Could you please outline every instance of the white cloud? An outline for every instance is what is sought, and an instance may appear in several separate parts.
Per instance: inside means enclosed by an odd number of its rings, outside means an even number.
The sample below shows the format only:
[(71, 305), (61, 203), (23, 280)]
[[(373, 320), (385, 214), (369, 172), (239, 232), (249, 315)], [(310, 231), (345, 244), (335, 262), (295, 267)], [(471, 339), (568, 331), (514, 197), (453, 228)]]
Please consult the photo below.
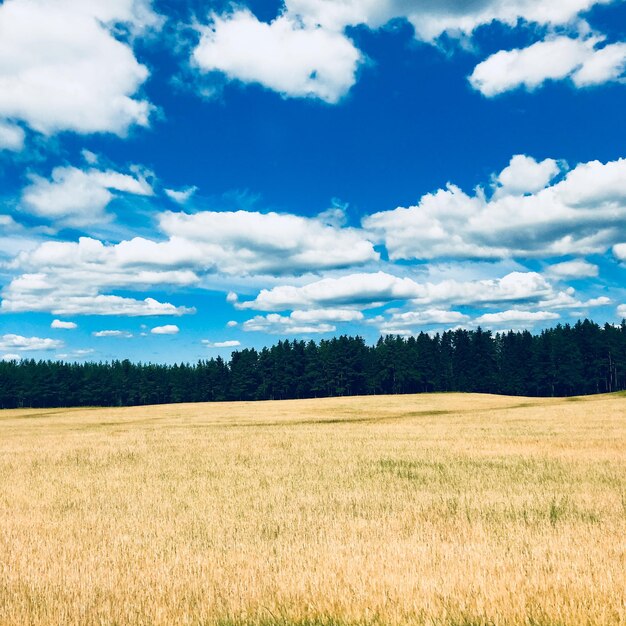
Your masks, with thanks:
[(498, 52), (477, 65), (469, 79), (472, 86), (486, 96), (491, 97), (522, 87), (532, 91), (548, 80), (562, 80), (568, 78), (578, 87), (590, 86), (616, 80), (622, 76), (626, 65), (626, 43), (609, 44), (601, 48), (597, 47), (602, 40), (596, 37), (574, 39), (566, 36), (558, 36), (538, 42), (526, 48)]
[(410, 335), (426, 326), (458, 324), (466, 323), (470, 318), (465, 314), (455, 311), (436, 309), (427, 309), (425, 310), (417, 311), (395, 312), (388, 318), (381, 317), (374, 320), (377, 324), (382, 334), (401, 335)]
[(363, 313), (357, 310), (347, 309), (334, 309), (331, 308), (327, 309), (297, 310), (292, 312), (290, 316), (293, 321), (300, 323), (339, 322), (353, 322), (360, 321), (364, 319)]
[[(528, 195), (507, 194), (504, 186), (489, 200), (480, 188), (472, 196), (453, 185), (424, 196), (416, 206), (377, 213), (364, 219), (363, 224), (373, 237), (386, 244), (391, 259), (430, 259), (440, 257), (465, 258), (526, 258), (601, 253), (620, 241), (622, 224), (626, 218), (626, 158), (607, 163), (593, 162), (580, 164), (552, 185)], [(526, 174), (521, 174), (519, 183), (508, 179), (507, 184), (518, 192), (532, 182)], [(522, 169), (514, 166), (515, 157), (508, 169), (507, 178), (512, 178), (511, 173)], [(536, 163), (538, 171), (545, 162)]]
[(25, 136), (24, 130), (21, 127), (14, 124), (7, 123), (0, 120), (0, 150), (5, 150), (18, 152), (22, 150), (24, 144)]
[(116, 38), (114, 31), (119, 24), (131, 29), (135, 35), (158, 24), (158, 17), (151, 11), (148, 0), (119, 0), (103, 2), (95, 0), (7, 0), (0, 5), (0, 118), (23, 121), (36, 131), (49, 135), (61, 131), (84, 133), (107, 132), (124, 135), (132, 125), (147, 126), (152, 106), (137, 93), (148, 76), (148, 69), (138, 62), (130, 45)]
[(179, 204), (186, 204), (197, 191), (197, 187), (193, 186), (178, 190), (170, 189), (165, 189), (165, 193), (170, 199)]
[(50, 180), (37, 176), (31, 176), (31, 185), (24, 189), (22, 197), (22, 207), (32, 214), (70, 226), (84, 226), (99, 222), (109, 221), (110, 217), (105, 212), (106, 207), (114, 198), (114, 191), (144, 196), (153, 196), (153, 190), (143, 175), (134, 176), (109, 170), (103, 171), (95, 169), (83, 170), (73, 167), (58, 167), (53, 170)]
[(0, 308), (4, 312), (48, 311), (54, 314), (71, 316), (84, 314), (138, 316), (167, 315), (181, 315), (193, 313), (194, 309), (163, 303), (149, 297), (142, 300), (101, 293), (112, 289), (127, 289), (138, 290), (161, 285), (190, 285), (198, 280), (192, 271), (141, 265), (132, 261), (125, 265), (118, 246), (108, 246), (99, 241), (88, 238), (80, 238), (78, 242), (46, 242), (31, 251), (22, 253), (10, 264), (11, 268), (23, 271), (2, 290), (3, 299)]
[(587, 309), (597, 307), (605, 306), (611, 303), (610, 297), (602, 296), (583, 301), (576, 297), (574, 288), (568, 287), (565, 291), (561, 291), (539, 301), (536, 306), (545, 309)]
[(50, 311), (56, 315), (71, 315), (98, 312), (99, 307), (108, 314), (137, 315), (181, 315), (192, 310), (156, 302), (151, 297), (142, 302), (103, 293), (115, 289), (147, 289), (157, 285), (180, 286), (199, 284), (202, 276), (292, 275), (306, 272), (340, 268), (380, 260), (371, 243), (358, 229), (331, 227), (314, 218), (240, 211), (223, 213), (207, 212), (190, 215), (182, 213), (165, 213), (160, 215), (160, 228), (170, 237), (165, 241), (156, 241), (138, 237), (118, 244), (105, 244), (93, 238), (83, 237), (76, 242), (49, 241), (19, 254), (10, 264), (10, 269), (22, 272), (3, 289), (2, 311)]
[(165, 325), (161, 326), (152, 328), (151, 333), (157, 335), (174, 335), (179, 333), (180, 331), (179, 327), (175, 325)]
[(498, 279), (459, 282), (455, 280), (448, 280), (437, 283), (419, 283), (410, 278), (401, 278), (383, 272), (346, 275), (338, 278), (326, 278), (301, 286), (284, 285), (262, 290), (255, 299), (237, 304), (238, 308), (265, 311), (282, 311), (290, 309), (314, 309), (324, 307), (342, 307), (371, 308), (398, 300), (410, 300), (423, 305), (438, 303), (473, 304), (494, 302), (536, 300), (553, 294), (552, 288), (540, 274), (515, 272)]
[(560, 278), (584, 278), (597, 277), (599, 273), (599, 269), (597, 265), (591, 263), (583, 259), (576, 259), (552, 265), (545, 269), (548, 275)]
[(101, 331), (93, 332), (92, 335), (97, 338), (132, 338), (133, 334), (129, 332), (125, 331), (117, 330), (103, 330)]
[(257, 316), (243, 323), (243, 331), (252, 332), (263, 332), (273, 334), (291, 334), (295, 335), (308, 334), (320, 334), (333, 332), (337, 329), (334, 325), (323, 323), (301, 323), (290, 316), (283, 316), (274, 313), (264, 316)]
[(10, 284), (4, 291), (4, 297), (0, 306), (0, 312), (9, 313), (34, 312), (48, 312), (58, 315), (74, 316), (80, 315), (117, 316), (137, 317), (168, 316), (179, 316), (196, 313), (194, 308), (178, 307), (169, 303), (163, 303), (149, 297), (142, 300), (112, 295), (67, 295), (61, 291), (56, 291), (54, 286), (46, 285), (45, 291), (40, 291), (34, 284), (31, 289), (18, 283), (28, 280), (31, 276), (23, 276)]
[(81, 150), (81, 155), (87, 164), (94, 166), (98, 163), (99, 159), (98, 154), (86, 149)]
[(36, 351), (47, 351), (56, 349), (61, 347), (65, 344), (61, 341), (48, 338), (30, 337), (25, 337), (20, 335), (10, 334), (0, 335), (0, 350)]
[(5, 361), (19, 361), (22, 359), (21, 355), (13, 353), (8, 353), (1, 356), (0, 355), (0, 360)]
[(307, 271), (342, 268), (378, 260), (379, 256), (362, 231), (350, 228), (338, 228), (327, 225), (316, 219), (285, 214), (238, 211), (234, 212), (203, 212), (192, 214), (167, 212), (160, 215), (160, 229), (171, 238), (168, 244), (159, 246), (153, 250), (143, 250), (144, 254), (161, 257), (165, 256), (186, 257), (188, 263), (206, 267), (214, 266), (218, 271), (233, 275), (268, 273), (292, 274)]
[(618, 243), (620, 244), (616, 244), (613, 248), (613, 253), (616, 258), (621, 261), (626, 261), (626, 243)]
[[(361, 25), (376, 29), (395, 19), (406, 19), (413, 25), (416, 39), (433, 43), (445, 32), (451, 37), (468, 38), (477, 27), (496, 21), (512, 26), (524, 22), (551, 28), (572, 24), (581, 13), (598, 4), (605, 4), (613, 0), (562, 0), (555, 2), (540, 0), (474, 0), (462, 3), (455, 0), (422, 1), (416, 0), (285, 0), (283, 9), (271, 23), (259, 21), (248, 9), (237, 9), (220, 15), (212, 13), (209, 25), (200, 27), (201, 39), (193, 54), (194, 63), (204, 72), (222, 72), (227, 78), (247, 83), (258, 83), (289, 97), (314, 97), (333, 103), (339, 101), (355, 82), (358, 69), (365, 58), (346, 34), (346, 27)], [(617, 73), (619, 50), (603, 52), (588, 63), (587, 71), (580, 68), (580, 80), (592, 81)], [(477, 68), (478, 75), (474, 80), (488, 81), (492, 66), (503, 65), (499, 58), (491, 63), (486, 70)], [(558, 68), (566, 62), (550, 60), (547, 65), (552, 73), (567, 72)]]
[(336, 328), (335, 323), (359, 322), (364, 319), (363, 313), (357, 310), (349, 309), (338, 309), (328, 308), (323, 309), (295, 310), (288, 316), (281, 316), (277, 314), (270, 314), (266, 316), (257, 316), (243, 323), (243, 331), (252, 331), (267, 332), (273, 334), (313, 334), (334, 332)]
[(401, 278), (383, 272), (351, 274), (337, 278), (326, 278), (301, 286), (283, 285), (261, 291), (255, 300), (239, 303), (237, 308), (267, 311), (278, 311), (290, 309), (348, 306), (365, 307), (415, 297), (420, 293), (420, 286), (409, 278)]
[(328, 28), (339, 30), (349, 25), (365, 24), (372, 28), (380, 27), (395, 18), (406, 18), (413, 24), (417, 38), (426, 41), (433, 41), (446, 31), (451, 35), (470, 35), (477, 27), (497, 21), (513, 26), (522, 21), (548, 26), (555, 26), (569, 23), (581, 13), (598, 4), (607, 4), (612, 0), (560, 0), (554, 3), (543, 0), (483, 0), (463, 2), (456, 0), (341, 0), (284, 0), (290, 14), (299, 15), (308, 25), (321, 24)]
[(601, 49), (597, 49), (588, 57), (580, 68), (574, 73), (572, 78), (574, 83), (577, 87), (583, 87), (601, 84), (606, 82), (615, 81), (621, 79), (626, 69), (626, 43), (617, 43), (607, 45)]
[(474, 323), (478, 325), (486, 325), (491, 326), (496, 325), (519, 324), (532, 324), (543, 321), (559, 319), (559, 315), (555, 313), (546, 311), (507, 310), (501, 312), (485, 314), (475, 319)]
[(620, 305), (617, 309), (617, 313), (621, 320), (622, 319), (626, 319), (626, 304), (622, 305)]
[(57, 358), (65, 360), (70, 359), (82, 359), (94, 353), (96, 351), (93, 349), (78, 349), (68, 353), (56, 354)]
[(209, 340), (202, 340), (202, 344), (209, 348), (217, 348), (215, 349), (224, 348), (233, 348), (241, 346), (240, 342), (236, 340), (225, 341), (221, 342), (213, 342)]
[(530, 157), (523, 155), (514, 155), (509, 164), (498, 176), (496, 180), (498, 187), (496, 191), (496, 197), (510, 195), (516, 196), (535, 193), (545, 188), (561, 171), (559, 164), (554, 159), (546, 159), (540, 162)]
[(9, 215), (0, 215), (0, 227), (3, 232), (16, 231), (21, 229), (20, 225)]
[(58, 319), (54, 319), (50, 326), (53, 330), (54, 329), (74, 330), (78, 327), (76, 323), (72, 322), (63, 321)]
[(227, 327), (232, 328), (237, 327), (239, 322), (232, 320), (227, 323)]
[(306, 26), (284, 13), (270, 23), (261, 22), (246, 8), (223, 16), (213, 15), (210, 26), (201, 28), (201, 39), (193, 54), (194, 61), (201, 70), (207, 72), (217, 71), (223, 73), (229, 78), (248, 83), (257, 83), (289, 97), (315, 97), (330, 103), (335, 103), (341, 99), (355, 82), (357, 69), (363, 58), (350, 39), (341, 33), (316, 26)]

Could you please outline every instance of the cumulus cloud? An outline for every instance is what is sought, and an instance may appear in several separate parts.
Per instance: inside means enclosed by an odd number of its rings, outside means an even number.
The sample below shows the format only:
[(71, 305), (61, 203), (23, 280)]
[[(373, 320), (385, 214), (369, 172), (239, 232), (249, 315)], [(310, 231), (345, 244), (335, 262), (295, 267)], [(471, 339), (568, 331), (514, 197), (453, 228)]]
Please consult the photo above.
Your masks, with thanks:
[(303, 323), (299, 322), (290, 316), (283, 316), (273, 313), (265, 316), (257, 316), (243, 323), (243, 330), (249, 332), (262, 332), (281, 335), (286, 334), (300, 335), (301, 334), (320, 334), (334, 332), (337, 326), (325, 323)]
[(282, 285), (269, 289), (263, 289), (254, 300), (240, 303), (237, 307), (243, 309), (253, 309), (263, 311), (280, 311), (289, 309), (349, 306), (368, 307), (388, 302), (416, 297), (420, 286), (409, 278), (401, 278), (382, 272), (351, 274), (337, 278), (325, 278), (302, 286)]
[(0, 118), (7, 120), (21, 120), (35, 130), (48, 135), (62, 131), (73, 131), (79, 133), (95, 133), (106, 132), (124, 135), (132, 125), (147, 126), (152, 106), (138, 93), (148, 75), (147, 68), (137, 62), (130, 44), (116, 38), (116, 29), (121, 26), (136, 36), (158, 24), (159, 19), (150, 8), (149, 0), (117, 0), (113, 3), (93, 0), (6, 0), (0, 7)]
[[(141, 300), (113, 295), (90, 294), (86, 295), (79, 295), (57, 290), (55, 286), (44, 281), (44, 288), (37, 288), (43, 276), (25, 275), (13, 281), (3, 292), (4, 297), (0, 305), (0, 312), (9, 313), (36, 312), (48, 312), (58, 315), (75, 316), (80, 315), (117, 316), (139, 317), (146, 316), (178, 316), (195, 313), (195, 309), (160, 302), (150, 297)], [(89, 288), (85, 286), (82, 290), (88, 292)]]
[(236, 340), (232, 340), (219, 342), (213, 342), (209, 340), (202, 340), (202, 344), (208, 348), (216, 349), (223, 348), (233, 348), (241, 346), (240, 342)]
[(546, 272), (548, 275), (560, 278), (586, 278), (597, 277), (599, 273), (599, 268), (598, 266), (583, 259), (576, 259), (552, 265), (547, 268)]
[(585, 87), (619, 79), (626, 68), (626, 43), (616, 43), (598, 47), (602, 40), (596, 37), (582, 38), (574, 38), (561, 36), (543, 40), (525, 48), (498, 52), (477, 65), (469, 79), (472, 86), (486, 96), (491, 97), (522, 87), (532, 91), (548, 80), (562, 80), (568, 78), (578, 87)]
[(13, 334), (0, 335), (0, 350), (36, 351), (47, 351), (57, 349), (64, 345), (63, 341), (47, 338), (29, 337)]
[(546, 26), (555, 26), (569, 23), (581, 13), (598, 4), (607, 4), (612, 0), (561, 0), (557, 2), (547, 2), (543, 0), (486, 0), (463, 2), (456, 0), (344, 0), (340, 2), (333, 0), (284, 0), (289, 14), (297, 14), (307, 25), (321, 24), (327, 28), (339, 30), (351, 25), (365, 24), (371, 28), (377, 28), (396, 18), (405, 18), (414, 26), (416, 37), (424, 41), (433, 41), (446, 32), (452, 35), (471, 34), (477, 27), (497, 21), (514, 27), (520, 20)]
[(213, 14), (210, 26), (201, 28), (201, 39), (193, 54), (196, 65), (204, 72), (222, 72), (229, 78), (248, 83), (257, 83), (289, 97), (315, 97), (330, 103), (335, 103), (343, 97), (355, 82), (357, 69), (362, 60), (361, 54), (347, 37), (341, 33), (316, 26), (308, 26), (284, 13), (270, 23), (261, 22), (246, 8), (221, 16)]
[(7, 215), (0, 215), (0, 228), (4, 231), (11, 231), (19, 229), (19, 226), (11, 216)]
[(174, 335), (179, 333), (180, 331), (179, 327), (175, 325), (163, 325), (165, 326), (160, 326), (152, 328), (151, 333), (157, 335)]
[(5, 150), (17, 152), (23, 148), (25, 137), (24, 131), (20, 126), (0, 121), (0, 150)]
[(96, 351), (93, 349), (78, 349), (70, 352), (57, 354), (56, 357), (59, 359), (67, 360), (70, 359), (83, 359), (93, 354)]
[[(522, 189), (528, 190), (531, 183), (536, 187), (541, 175), (532, 181), (527, 172), (529, 165), (538, 172), (545, 167), (544, 181), (553, 174), (552, 163), (525, 162), (523, 169), (518, 166), (519, 161), (514, 156), (505, 179), (507, 185), (501, 185), (490, 199), (481, 188), (470, 196), (455, 185), (425, 195), (416, 206), (377, 213), (364, 219), (363, 224), (373, 238), (385, 243), (392, 259), (430, 259), (440, 257), (465, 258), (526, 258), (601, 253), (620, 241), (622, 224), (626, 216), (626, 158), (604, 163), (597, 161), (580, 164), (560, 178), (552, 184), (533, 193), (519, 194)], [(513, 180), (513, 172), (518, 172), (520, 183)]]
[(538, 322), (559, 319), (560, 316), (556, 313), (547, 311), (535, 311), (513, 310), (508, 310), (495, 313), (487, 313), (475, 319), (474, 323), (478, 325), (495, 326), (513, 324), (533, 324)]
[(243, 331), (257, 331), (268, 332), (272, 334), (313, 334), (334, 332), (336, 328), (335, 323), (359, 322), (365, 319), (361, 311), (349, 309), (326, 308), (322, 309), (295, 310), (288, 316), (281, 316), (277, 314), (270, 314), (266, 316), (257, 316), (243, 323)]
[(10, 265), (11, 269), (21, 273), (4, 288), (1, 309), (5, 311), (50, 311), (58, 316), (91, 313), (101, 306), (105, 314), (150, 315), (185, 314), (192, 310), (161, 303), (149, 298), (142, 302), (105, 293), (114, 289), (138, 290), (161, 285), (176, 286), (199, 285), (203, 276), (252, 276), (261, 274), (292, 275), (323, 270), (343, 268), (379, 260), (373, 245), (359, 229), (328, 226), (315, 218), (305, 218), (292, 215), (238, 211), (239, 212), (164, 213), (159, 216), (160, 229), (168, 237), (164, 242), (139, 237), (116, 244), (106, 244), (93, 238), (83, 237), (76, 242), (49, 241), (17, 255)]
[(113, 191), (150, 197), (155, 192), (142, 174), (132, 175), (109, 170), (105, 171), (94, 169), (83, 170), (73, 167), (57, 167), (52, 172), (51, 180), (38, 176), (31, 176), (31, 184), (23, 191), (22, 200), (23, 209), (35, 215), (69, 226), (84, 226), (99, 222), (107, 222), (110, 218), (104, 210), (115, 197)]
[(117, 248), (89, 238), (80, 238), (78, 242), (46, 242), (31, 251), (23, 252), (11, 263), (11, 268), (23, 271), (2, 290), (1, 312), (48, 311), (56, 315), (81, 315), (85, 314), (137, 316), (168, 315), (182, 315), (195, 312), (191, 309), (161, 302), (149, 297), (142, 300), (102, 293), (113, 289), (143, 289), (161, 285), (187, 285), (197, 281), (196, 274), (187, 270), (172, 270), (160, 267), (125, 265), (116, 255)]
[(523, 155), (514, 155), (509, 164), (496, 178), (497, 187), (495, 197), (510, 196), (517, 196), (535, 193), (545, 188), (561, 171), (559, 164), (553, 159), (546, 159), (540, 162), (530, 157)]
[(373, 308), (397, 300), (408, 300), (427, 305), (435, 303), (475, 304), (480, 303), (533, 300), (554, 294), (552, 288), (542, 275), (531, 272), (526, 273), (514, 272), (498, 279), (459, 282), (455, 280), (448, 280), (437, 283), (419, 283), (410, 278), (402, 278), (383, 272), (346, 275), (338, 278), (326, 278), (301, 286), (284, 285), (262, 290), (254, 300), (239, 303), (237, 308), (264, 311), (282, 311), (290, 309), (314, 309), (322, 307), (338, 307)]
[(349, 228), (339, 228), (327, 225), (317, 219), (285, 214), (239, 211), (235, 212), (201, 212), (194, 214), (166, 212), (161, 215), (159, 221), (161, 230), (171, 238), (169, 244), (152, 253), (182, 254), (192, 263), (207, 266), (211, 264), (220, 271), (231, 275), (269, 273), (291, 274), (309, 271), (343, 268), (378, 260), (379, 255), (361, 230)]
[(617, 310), (618, 316), (622, 319), (626, 319), (626, 304), (622, 305), (620, 305)]
[(602, 296), (586, 300), (582, 300), (577, 297), (574, 289), (569, 286), (566, 290), (557, 292), (546, 298), (539, 301), (536, 306), (545, 309), (587, 309), (597, 307), (605, 306), (611, 303), (610, 297)]
[(5, 362), (10, 361), (20, 361), (22, 357), (18, 354), (12, 353), (8, 353), (1, 356), (0, 355), (0, 360)]
[(125, 331), (117, 330), (103, 330), (101, 331), (93, 332), (92, 335), (97, 338), (132, 338), (133, 334), (129, 332)]
[(73, 322), (63, 321), (58, 319), (54, 319), (50, 326), (52, 329), (73, 330), (78, 328), (77, 324)]
[[(450, 0), (285, 0), (283, 8), (275, 19), (268, 23), (261, 21), (247, 9), (236, 9), (223, 14), (212, 13), (208, 26), (200, 26), (201, 39), (193, 54), (194, 64), (204, 72), (220, 72), (228, 78), (247, 83), (258, 83), (286, 96), (297, 97), (315, 97), (330, 103), (338, 102), (355, 82), (358, 68), (363, 61), (363, 55), (346, 34), (347, 27), (363, 25), (375, 30), (395, 19), (404, 19), (412, 24), (417, 39), (433, 44), (444, 33), (451, 37), (469, 38), (477, 27), (497, 21), (512, 26), (521, 23), (531, 23), (552, 29), (573, 23), (582, 13), (595, 5), (608, 3), (612, 0), (564, 0), (549, 3), (544, 0), (485, 0), (466, 2)], [(589, 58), (587, 69), (578, 68), (577, 80), (590, 82), (614, 74), (619, 63), (619, 50), (605, 51), (606, 47), (593, 59)], [(486, 68), (477, 68), (475, 83), (481, 85), (495, 80), (490, 76), (503, 65), (525, 65), (521, 61), (514, 63), (508, 58), (491, 60)], [(568, 72), (559, 68), (568, 62), (555, 60), (548, 64), (552, 73)], [(540, 54), (533, 51), (525, 56)]]
[(379, 317), (374, 320), (382, 334), (401, 335), (412, 335), (426, 327), (441, 325), (456, 325), (465, 323), (471, 320), (469, 316), (456, 311), (437, 309), (427, 309), (418, 311), (394, 312), (389, 318)]
[(178, 190), (170, 189), (165, 189), (166, 195), (173, 201), (179, 204), (183, 205), (187, 203), (195, 193), (198, 187), (192, 186), (182, 189)]
[(613, 253), (616, 258), (621, 261), (626, 261), (626, 243), (618, 243), (620, 244), (616, 244), (613, 248)]

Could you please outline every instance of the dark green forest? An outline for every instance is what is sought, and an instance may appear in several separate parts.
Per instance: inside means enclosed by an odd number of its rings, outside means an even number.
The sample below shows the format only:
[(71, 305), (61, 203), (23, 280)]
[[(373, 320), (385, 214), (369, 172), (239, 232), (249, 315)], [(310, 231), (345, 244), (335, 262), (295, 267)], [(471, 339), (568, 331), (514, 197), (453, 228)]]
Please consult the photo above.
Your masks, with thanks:
[(388, 335), (369, 347), (362, 337), (343, 336), (315, 342), (285, 340), (263, 350), (245, 349), (233, 352), (230, 362), (221, 358), (171, 365), (133, 363), (127, 361), (77, 363), (27, 360), (0, 363), (0, 407), (121, 406), (189, 402), (286, 399), (379, 394), (404, 394), (430, 392), (476, 392), (530, 396), (567, 396), (611, 392), (626, 389), (626, 323), (603, 326), (585, 319), (573, 325), (559, 325), (535, 335), (527, 331), (492, 334), (481, 329), (448, 331), (434, 336), (424, 333), (407, 338)]

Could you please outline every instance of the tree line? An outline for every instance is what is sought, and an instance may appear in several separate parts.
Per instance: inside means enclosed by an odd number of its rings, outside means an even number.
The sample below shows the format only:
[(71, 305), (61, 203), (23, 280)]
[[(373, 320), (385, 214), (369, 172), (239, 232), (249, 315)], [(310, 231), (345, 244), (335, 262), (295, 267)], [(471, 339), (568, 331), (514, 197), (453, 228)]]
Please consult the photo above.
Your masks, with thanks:
[(229, 361), (220, 358), (170, 365), (131, 362), (127, 360), (79, 363), (45, 360), (0, 361), (0, 408), (86, 406), (126, 406), (185, 402), (244, 401), (383, 394), (404, 394), (430, 392), (476, 392), (530, 396), (568, 396), (611, 392), (626, 389), (626, 320), (618, 326), (607, 324), (603, 327), (587, 319), (572, 325), (559, 325), (535, 335), (527, 331), (493, 333), (480, 328), (473, 330), (460, 329), (433, 335), (424, 333), (406, 338), (395, 336), (381, 337), (375, 345), (367, 345), (362, 337), (342, 336), (314, 342), (284, 340), (262, 350), (244, 349), (233, 352)]

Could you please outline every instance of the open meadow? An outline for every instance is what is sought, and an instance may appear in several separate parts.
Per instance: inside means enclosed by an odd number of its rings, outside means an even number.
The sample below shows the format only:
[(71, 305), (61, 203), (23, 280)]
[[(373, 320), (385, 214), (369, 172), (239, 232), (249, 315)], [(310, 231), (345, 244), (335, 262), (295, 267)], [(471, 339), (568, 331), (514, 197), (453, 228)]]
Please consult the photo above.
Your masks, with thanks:
[(626, 624), (626, 395), (598, 396), (579, 399), (534, 399), (457, 394), (249, 403), (176, 405), (113, 409), (19, 410), (0, 412), (0, 625), (326, 625), (407, 624), (441, 626), (573, 626)]

